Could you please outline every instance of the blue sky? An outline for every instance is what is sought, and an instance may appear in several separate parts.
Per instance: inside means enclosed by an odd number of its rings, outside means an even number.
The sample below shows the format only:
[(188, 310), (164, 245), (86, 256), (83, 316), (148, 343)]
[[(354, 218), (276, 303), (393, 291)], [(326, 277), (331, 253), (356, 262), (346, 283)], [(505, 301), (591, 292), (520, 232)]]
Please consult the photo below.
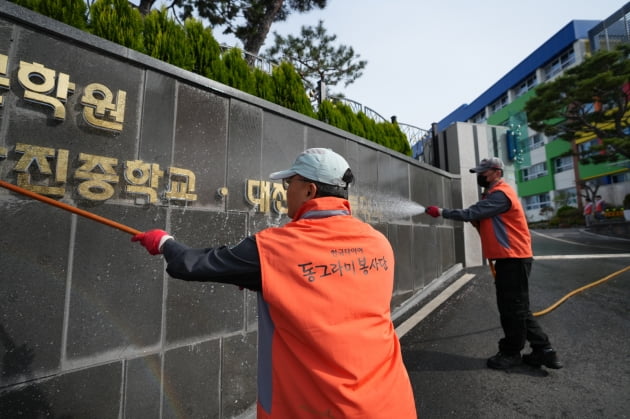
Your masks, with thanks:
[[(406, 0), (329, 0), (326, 9), (291, 15), (287, 21), (273, 24), (271, 31), (284, 35), (298, 35), (302, 25), (314, 26), (322, 19), (328, 33), (337, 35), (338, 44), (350, 45), (361, 58), (368, 61), (362, 77), (346, 88), (339, 86), (331, 88), (335, 92), (341, 92), (348, 98), (363, 104), (386, 118), (396, 115), (400, 122), (428, 129), (432, 123), (440, 120), (462, 104), (470, 103), (565, 25), (572, 20), (603, 20), (623, 6), (627, 1), (615, 0), (532, 0), (525, 1), (495, 0), (446, 0), (442, 1)], [(218, 41), (230, 45), (242, 46), (237, 39), (226, 37), (215, 29), (214, 34)], [(274, 41), (270, 32), (268, 44)]]

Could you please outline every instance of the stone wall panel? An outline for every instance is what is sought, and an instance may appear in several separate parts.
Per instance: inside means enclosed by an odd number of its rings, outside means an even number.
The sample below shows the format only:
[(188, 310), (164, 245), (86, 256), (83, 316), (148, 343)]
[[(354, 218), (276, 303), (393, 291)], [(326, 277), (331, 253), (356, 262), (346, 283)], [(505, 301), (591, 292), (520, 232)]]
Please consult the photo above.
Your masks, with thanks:
[(50, 211), (42, 222), (34, 223), (45, 209), (45, 204), (11, 198), (0, 201), (0, 285), (0, 386), (14, 384), (30, 378), (42, 377), (60, 371), (61, 356), (70, 233), (71, 215), (60, 210)]
[[(208, 282), (187, 282), (168, 277), (162, 256), (149, 256), (141, 246), (130, 241), (132, 230), (164, 229), (191, 247), (234, 245), (246, 235), (287, 223), (285, 193), (280, 182), (268, 179), (269, 173), (289, 168), (298, 153), (309, 147), (329, 147), (346, 157), (357, 179), (348, 196), (355, 216), (369, 223), (391, 241), (396, 260), (392, 310), (394, 315), (461, 260), (462, 229), (453, 222), (420, 214), (397, 216), (408, 203), (452, 205), (452, 190), (461, 191), (459, 177), (428, 166), (362, 138), (59, 23), (8, 2), (0, 1), (0, 55), (6, 56), (9, 88), (0, 88), (0, 179), (121, 224), (124, 231), (1, 188), (0, 196), (0, 416), (103, 418), (134, 417), (159, 418), (204, 418), (237, 417), (253, 412), (256, 400), (257, 293), (230, 285)], [(44, 94), (54, 99), (31, 95), (39, 76), (25, 77), (24, 68), (54, 76), (54, 88)], [(75, 85), (64, 95), (64, 80)]]
[(221, 418), (220, 384), (221, 348), (220, 339), (212, 340), (176, 348), (166, 351), (164, 363), (163, 393), (162, 404), (162, 418), (169, 419), (189, 418), (194, 419)]

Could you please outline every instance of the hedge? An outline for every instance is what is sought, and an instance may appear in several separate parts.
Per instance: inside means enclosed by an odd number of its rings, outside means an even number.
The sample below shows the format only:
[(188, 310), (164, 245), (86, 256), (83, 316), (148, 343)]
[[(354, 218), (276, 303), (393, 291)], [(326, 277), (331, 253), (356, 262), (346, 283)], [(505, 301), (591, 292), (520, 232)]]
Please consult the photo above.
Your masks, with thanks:
[(88, 8), (84, 0), (12, 0), (17, 4), (90, 33), (232, 87), (329, 124), (409, 156), (413, 155), (408, 140), (396, 123), (373, 121), (362, 112), (356, 113), (348, 106), (328, 101), (321, 103), (315, 112), (298, 73), (290, 63), (284, 62), (274, 67), (270, 75), (249, 65), (241, 50), (233, 48), (223, 52), (211, 31), (198, 20), (188, 19), (181, 25), (168, 16), (167, 9), (152, 10), (145, 18), (126, 0), (97, 0)]

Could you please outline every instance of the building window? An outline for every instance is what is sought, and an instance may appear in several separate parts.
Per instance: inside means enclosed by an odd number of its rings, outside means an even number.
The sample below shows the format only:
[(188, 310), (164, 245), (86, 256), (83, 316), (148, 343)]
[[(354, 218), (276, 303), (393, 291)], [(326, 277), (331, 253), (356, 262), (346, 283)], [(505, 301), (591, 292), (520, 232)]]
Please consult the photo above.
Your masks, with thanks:
[(608, 185), (617, 183), (621, 183), (625, 182), (630, 181), (630, 173), (628, 172), (625, 172), (621, 173), (612, 175), (608, 175), (598, 178), (598, 181), (600, 185)]
[(491, 113), (494, 113), (506, 106), (508, 103), (508, 98), (507, 94), (505, 94), (502, 96), (490, 105), (490, 109)]
[(525, 181), (536, 179), (543, 176), (547, 176), (547, 170), (545, 161), (542, 163), (536, 164), (527, 168), (521, 170), (522, 180)]
[(522, 96), (524, 94), (533, 88), (537, 85), (537, 79), (536, 74), (532, 75), (526, 79), (515, 88), (515, 96), (518, 97)]
[(573, 169), (573, 158), (571, 157), (559, 157), (561, 158), (554, 159), (554, 173), (558, 173), (571, 170)]
[(524, 198), (525, 210), (532, 210), (539, 209), (545, 207), (552, 207), (549, 193), (542, 194), (525, 197)]
[(530, 151), (544, 146), (544, 144), (545, 144), (543, 135), (539, 133), (537, 133), (527, 138), (528, 143), (528, 147)]
[(575, 54), (572, 47), (570, 49), (563, 53), (559, 56), (553, 60), (544, 68), (545, 80), (549, 80), (563, 71), (570, 66), (575, 62)]
[(630, 173), (626, 172), (624, 173), (614, 175), (610, 175), (611, 181), (611, 183), (621, 183), (625, 182), (630, 181)]
[(485, 113), (485, 109), (483, 109), (483, 110), (474, 115), (470, 120), (470, 122), (475, 123), (485, 123), (487, 119)]
[(581, 143), (578, 146), (579, 153), (582, 159), (583, 158), (588, 158), (595, 155), (602, 152), (598, 151), (592, 150), (592, 147), (596, 145), (601, 144), (601, 142), (598, 138), (593, 140)]

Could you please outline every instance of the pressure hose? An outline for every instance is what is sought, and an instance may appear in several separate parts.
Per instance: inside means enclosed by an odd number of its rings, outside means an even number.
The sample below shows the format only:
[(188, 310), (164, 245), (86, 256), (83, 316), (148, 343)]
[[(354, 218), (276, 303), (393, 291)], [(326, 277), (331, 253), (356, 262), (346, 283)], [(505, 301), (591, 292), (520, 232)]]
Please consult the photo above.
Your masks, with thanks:
[(533, 316), (541, 316), (547, 314), (555, 309), (571, 297), (585, 290), (600, 284), (607, 281), (612, 278), (630, 270), (630, 266), (628, 266), (607, 276), (594, 282), (577, 289), (571, 292), (563, 297), (555, 303), (546, 309), (533, 313)]
[[(534, 317), (537, 317), (545, 315), (554, 310), (563, 303), (570, 298), (575, 295), (587, 289), (591, 288), (609, 280), (610, 279), (623, 273), (630, 270), (630, 265), (624, 268), (611, 274), (592, 283), (588, 284), (573, 291), (569, 293), (553, 304), (547, 308), (538, 312), (532, 313)], [(488, 259), (489, 266), (492, 274), (496, 280), (496, 272), (493, 261)]]
[(134, 235), (141, 233), (140, 231), (106, 218), (72, 206), (45, 196), (1, 180), (0, 181), (0, 186), (23, 195), (62, 209), (76, 214), (92, 220), (120, 230), (129, 234)]

